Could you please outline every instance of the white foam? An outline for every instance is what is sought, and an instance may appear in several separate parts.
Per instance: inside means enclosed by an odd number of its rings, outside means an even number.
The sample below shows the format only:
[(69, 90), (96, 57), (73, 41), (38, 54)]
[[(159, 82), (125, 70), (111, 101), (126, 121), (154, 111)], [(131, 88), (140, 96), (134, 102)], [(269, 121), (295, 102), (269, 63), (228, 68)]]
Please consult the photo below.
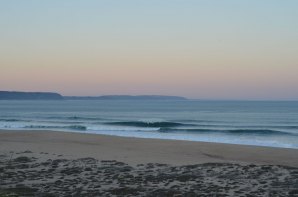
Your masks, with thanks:
[(148, 118), (144, 119), (139, 119), (138, 121), (146, 123), (155, 123), (168, 122), (166, 120), (157, 118)]

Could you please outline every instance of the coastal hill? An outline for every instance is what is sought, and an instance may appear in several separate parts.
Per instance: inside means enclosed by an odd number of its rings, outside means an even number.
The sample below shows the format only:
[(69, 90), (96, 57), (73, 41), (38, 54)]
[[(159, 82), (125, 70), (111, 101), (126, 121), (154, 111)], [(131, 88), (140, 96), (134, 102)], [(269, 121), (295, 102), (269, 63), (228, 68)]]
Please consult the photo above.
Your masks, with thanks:
[(0, 91), (0, 100), (63, 100), (63, 96), (57, 93), (47, 92), (25, 92), (7, 91)]
[(187, 100), (186, 98), (177, 96), (173, 96), (151, 95), (141, 95), (137, 96), (127, 95), (115, 95), (93, 96), (63, 96), (57, 93), (49, 92), (27, 92), (7, 91), (0, 91), (0, 100)]

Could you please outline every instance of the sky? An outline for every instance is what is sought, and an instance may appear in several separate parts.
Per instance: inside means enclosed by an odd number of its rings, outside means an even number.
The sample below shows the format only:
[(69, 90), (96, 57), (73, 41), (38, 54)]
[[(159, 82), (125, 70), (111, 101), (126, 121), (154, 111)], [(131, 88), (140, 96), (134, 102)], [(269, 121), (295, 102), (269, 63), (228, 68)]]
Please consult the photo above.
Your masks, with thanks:
[(49, 91), (58, 92), (64, 95), (90, 95), (123, 94), (142, 95), (146, 94), (173, 95), (202, 99), (289, 100), (298, 100), (298, 0), (292, 0), (128, 0), (5, 0), (0, 0), (0, 90), (33, 91)]

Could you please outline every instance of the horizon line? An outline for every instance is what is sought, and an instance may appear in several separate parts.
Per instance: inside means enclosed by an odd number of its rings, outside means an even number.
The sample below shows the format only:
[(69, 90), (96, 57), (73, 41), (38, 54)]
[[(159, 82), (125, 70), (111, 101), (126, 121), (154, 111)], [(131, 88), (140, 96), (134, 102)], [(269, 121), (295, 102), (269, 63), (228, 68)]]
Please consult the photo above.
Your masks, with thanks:
[(277, 102), (281, 101), (294, 102), (298, 101), (298, 97), (297, 99), (287, 98), (289, 99), (280, 99), (256, 98), (192, 98), (185, 96), (177, 95), (173, 95), (153, 94), (112, 94), (92, 95), (65, 95), (61, 93), (53, 91), (27, 91), (7, 90), (0, 90), (0, 92), (13, 92), (32, 93), (55, 93), (60, 95), (63, 97), (93, 97), (112, 96), (165, 96), (180, 97), (184, 98), (188, 100), (209, 101), (229, 101), (227, 102), (236, 101), (261, 101), (263, 102), (268, 101), (272, 102), (277, 101)]

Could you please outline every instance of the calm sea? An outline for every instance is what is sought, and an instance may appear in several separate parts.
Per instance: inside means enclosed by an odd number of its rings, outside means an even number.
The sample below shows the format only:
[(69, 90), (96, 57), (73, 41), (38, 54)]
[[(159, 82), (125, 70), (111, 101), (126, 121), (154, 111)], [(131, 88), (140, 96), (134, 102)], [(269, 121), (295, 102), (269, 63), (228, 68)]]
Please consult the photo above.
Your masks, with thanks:
[(143, 138), (153, 138), (198, 141), (254, 145), (277, 147), (298, 148), (298, 102), (238, 101), (199, 101), (195, 100), (181, 101), (139, 101), (133, 100), (94, 101), (76, 101), (67, 100), (63, 101), (0, 101), (0, 129), (23, 130), (47, 130), (70, 131), (84, 133), (89, 133), (136, 137)]

